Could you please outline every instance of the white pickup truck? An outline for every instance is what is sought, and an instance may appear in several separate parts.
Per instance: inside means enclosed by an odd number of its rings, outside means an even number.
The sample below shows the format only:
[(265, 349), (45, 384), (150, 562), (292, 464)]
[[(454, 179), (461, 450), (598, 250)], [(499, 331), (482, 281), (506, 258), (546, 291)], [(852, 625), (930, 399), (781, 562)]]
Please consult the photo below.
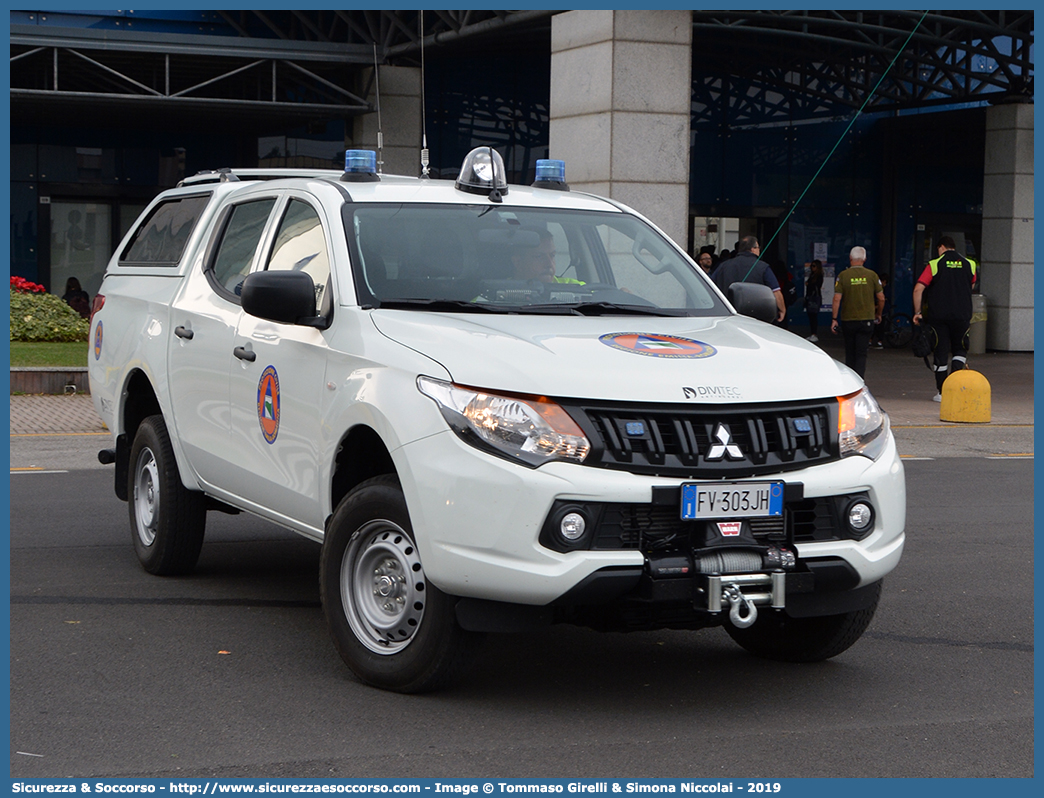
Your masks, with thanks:
[(905, 479), (887, 418), (857, 375), (808, 342), (768, 323), (777, 308), (769, 288), (739, 282), (724, 297), (685, 253), (638, 213), (614, 201), (568, 189), (561, 161), (541, 161), (533, 186), (507, 185), (499, 153), (481, 147), (468, 155), (455, 182), (378, 174), (373, 153), (348, 151), (345, 171), (221, 170), (187, 179), (151, 202), (111, 259), (91, 320), (90, 393), (114, 440), (98, 457), (115, 465), (115, 494), (128, 502), (132, 541), (144, 569), (155, 574), (188, 573), (200, 555), (208, 509), (247, 511), (322, 543), (320, 591), (330, 632), (345, 663), (366, 683), (406, 693), (434, 689), (461, 672), (482, 634), (561, 622), (615, 630), (723, 626), (739, 645), (758, 656), (810, 662), (838, 655), (854, 643), (872, 620), (884, 576), (898, 564), (904, 543)]

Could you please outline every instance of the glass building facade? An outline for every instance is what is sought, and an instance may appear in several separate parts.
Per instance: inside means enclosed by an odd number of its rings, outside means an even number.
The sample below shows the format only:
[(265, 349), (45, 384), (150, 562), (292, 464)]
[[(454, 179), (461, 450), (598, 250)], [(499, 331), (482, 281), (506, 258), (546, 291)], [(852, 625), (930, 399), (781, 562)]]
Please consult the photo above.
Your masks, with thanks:
[[(986, 109), (975, 107), (929, 113), (863, 115), (853, 122), (851, 117), (729, 127), (725, 111), (694, 113), (690, 141), (690, 217), (740, 218), (740, 230), (753, 230), (763, 242), (763, 258), (782, 260), (802, 286), (804, 262), (825, 251), (827, 263), (842, 268), (853, 245), (866, 247), (869, 267), (891, 276), (896, 309), (908, 309), (915, 274), (941, 234), (953, 234), (969, 256), (978, 259), (981, 225)], [(11, 273), (44, 283), (52, 292), (62, 294), (66, 278), (76, 276), (90, 294), (97, 291), (106, 260), (136, 215), (157, 192), (198, 171), (226, 166), (334, 166), (343, 154), (345, 126), (341, 122), (298, 129), (256, 131), (243, 124), (173, 131), (143, 124), (139, 130), (22, 126), (14, 119), (11, 130)], [(487, 51), (477, 56), (429, 56), (425, 81), (425, 123), (433, 176), (453, 178), (465, 154), (476, 145), (492, 145), (504, 156), (511, 182), (531, 182), (537, 159), (549, 156), (550, 57), (534, 57), (520, 70), (517, 57)]]

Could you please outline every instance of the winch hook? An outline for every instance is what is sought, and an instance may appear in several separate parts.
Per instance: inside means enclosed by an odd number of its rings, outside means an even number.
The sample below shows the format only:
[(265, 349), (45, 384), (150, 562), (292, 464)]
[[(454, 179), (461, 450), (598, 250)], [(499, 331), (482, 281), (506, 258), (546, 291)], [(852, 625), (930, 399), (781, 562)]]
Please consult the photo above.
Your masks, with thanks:
[(723, 590), (723, 599), (730, 604), (729, 619), (736, 628), (746, 628), (750, 626), (756, 621), (758, 612), (755, 604), (742, 593), (736, 584), (729, 584)]

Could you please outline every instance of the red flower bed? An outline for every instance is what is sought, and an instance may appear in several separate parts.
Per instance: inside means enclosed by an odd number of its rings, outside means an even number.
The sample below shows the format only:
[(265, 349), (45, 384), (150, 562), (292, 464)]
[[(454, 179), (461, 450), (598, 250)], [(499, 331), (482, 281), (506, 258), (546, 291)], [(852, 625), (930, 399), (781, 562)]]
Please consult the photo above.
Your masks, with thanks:
[(22, 293), (45, 293), (46, 289), (41, 285), (31, 282), (21, 277), (13, 276), (10, 279), (10, 290)]

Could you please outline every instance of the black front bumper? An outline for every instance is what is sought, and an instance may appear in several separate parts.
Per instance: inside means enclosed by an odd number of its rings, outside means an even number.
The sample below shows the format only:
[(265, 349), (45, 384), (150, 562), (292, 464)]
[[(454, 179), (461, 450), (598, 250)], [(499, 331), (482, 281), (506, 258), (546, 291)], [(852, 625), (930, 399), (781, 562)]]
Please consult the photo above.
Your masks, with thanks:
[(606, 631), (633, 631), (669, 628), (694, 629), (717, 626), (727, 621), (730, 608), (719, 600), (724, 586), (737, 583), (746, 595), (763, 597), (762, 611), (781, 612), (791, 617), (815, 617), (841, 614), (870, 607), (876, 596), (876, 584), (857, 587), (858, 575), (850, 564), (839, 558), (801, 560), (793, 570), (751, 574), (685, 574), (657, 578), (645, 567), (609, 567), (595, 572), (550, 605), (539, 607), (463, 598), (457, 604), (457, 620), (466, 630), (490, 632), (510, 632), (553, 623), (572, 623)]

